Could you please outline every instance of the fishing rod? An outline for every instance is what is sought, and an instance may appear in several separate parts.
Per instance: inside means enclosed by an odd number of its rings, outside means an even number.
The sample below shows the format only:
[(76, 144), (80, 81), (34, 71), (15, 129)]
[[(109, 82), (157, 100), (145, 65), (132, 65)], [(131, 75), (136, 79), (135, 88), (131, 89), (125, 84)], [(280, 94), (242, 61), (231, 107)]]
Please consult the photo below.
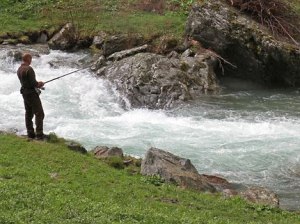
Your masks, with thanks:
[(57, 77), (52, 79), (45, 82), (43, 83), (45, 84), (61, 78), (72, 74), (78, 72), (82, 70), (84, 70), (90, 67), (90, 64), (89, 66), (79, 69), (63, 75)]
[[(90, 65), (85, 67), (71, 72), (57, 77), (52, 79), (45, 82), (44, 81), (44, 86), (45, 84), (61, 78), (65, 76), (67, 76), (82, 70), (84, 70), (90, 67)], [(41, 94), (41, 90), (45, 90), (45, 87), (43, 86), (44, 87), (39, 88), (35, 87), (37, 88), (34, 88), (37, 94), (39, 95)]]

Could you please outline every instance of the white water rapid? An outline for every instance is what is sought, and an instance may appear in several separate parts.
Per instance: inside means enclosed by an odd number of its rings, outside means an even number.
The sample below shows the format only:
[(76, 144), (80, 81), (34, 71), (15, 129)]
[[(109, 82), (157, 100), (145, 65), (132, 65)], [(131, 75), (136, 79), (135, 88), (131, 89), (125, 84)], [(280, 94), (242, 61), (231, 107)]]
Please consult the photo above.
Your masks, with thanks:
[[(203, 96), (196, 103), (169, 111), (152, 111), (144, 109), (134, 109), (124, 110), (118, 103), (116, 93), (107, 87), (106, 82), (96, 77), (86, 69), (47, 84), (41, 96), (46, 116), (44, 124), (45, 133), (54, 132), (59, 136), (77, 140), (90, 150), (97, 145), (117, 146), (122, 148), (128, 154), (139, 156), (143, 156), (151, 146), (160, 148), (186, 158), (190, 158), (200, 173), (221, 175), (233, 182), (267, 187), (279, 194), (282, 208), (300, 210), (300, 101), (299, 90), (267, 90), (249, 87), (245, 88), (239, 83), (228, 87), (218, 96)], [(14, 63), (12, 57), (8, 57), (8, 50), (0, 48), (0, 130), (18, 129), (17, 134), (26, 134), (24, 120), (24, 108), (22, 98), (19, 92), (20, 84), (16, 74), (19, 63)], [(83, 53), (66, 53), (51, 50), (50, 54), (42, 55), (33, 59), (32, 66), (35, 70), (37, 79), (45, 81), (78, 69), (81, 61), (87, 56)]]

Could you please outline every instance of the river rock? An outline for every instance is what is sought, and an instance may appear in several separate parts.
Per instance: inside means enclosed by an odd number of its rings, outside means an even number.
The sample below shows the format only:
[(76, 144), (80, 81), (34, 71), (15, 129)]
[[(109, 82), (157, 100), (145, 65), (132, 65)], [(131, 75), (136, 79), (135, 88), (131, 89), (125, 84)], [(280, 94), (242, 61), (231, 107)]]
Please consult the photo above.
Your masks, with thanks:
[(240, 193), (241, 197), (253, 203), (256, 203), (270, 206), (275, 207), (279, 207), (279, 200), (277, 195), (273, 192), (268, 189), (260, 187), (251, 187), (245, 191)]
[(163, 179), (168, 182), (177, 184), (182, 187), (196, 190), (201, 191), (215, 192), (216, 190), (212, 185), (207, 182), (205, 178), (198, 174), (198, 172), (189, 159), (182, 158), (174, 155), (168, 152), (155, 148), (150, 148), (147, 152), (145, 157), (142, 161), (141, 170), (141, 174), (153, 176), (154, 175), (159, 175)]
[(93, 152), (95, 157), (98, 158), (102, 158), (115, 157), (119, 157), (123, 158), (123, 150), (120, 148), (116, 147), (112, 147), (110, 148), (106, 146), (98, 146), (94, 148)]
[(218, 176), (212, 175), (201, 174), (202, 177), (207, 180), (207, 182), (214, 186), (217, 190), (218, 192), (222, 192), (230, 190), (232, 192), (236, 190), (233, 184), (229, 182), (224, 178)]
[(233, 76), (251, 80), (262, 83), (269, 86), (300, 86), (300, 52), (299, 47), (283, 42), (277, 40), (265, 29), (259, 24), (222, 1), (217, 1), (209, 0), (201, 4), (197, 4), (193, 6), (188, 18), (186, 29), (186, 35), (191, 38), (200, 42), (204, 48), (209, 48), (214, 51), (232, 64), (237, 66), (237, 68), (224, 63), (225, 75)]
[(14, 62), (18, 62), (22, 61), (23, 52), (19, 50), (12, 50), (8, 52), (7, 55), (8, 57), (12, 57)]
[(146, 51), (148, 47), (148, 45), (145, 45), (141, 46), (134, 48), (118, 52), (114, 53), (107, 58), (107, 60), (111, 60), (116, 61), (124, 58), (127, 57), (131, 56), (138, 53)]
[(105, 40), (102, 47), (103, 55), (106, 57), (116, 52), (117, 52), (141, 45), (144, 41), (142, 37), (137, 35), (133, 36), (127, 35), (121, 34), (123, 35), (116, 35), (108, 37)]
[(143, 107), (151, 109), (166, 109), (189, 100), (192, 100), (204, 93), (216, 92), (219, 87), (214, 71), (214, 66), (215, 58), (211, 57), (192, 57), (170, 58), (161, 55), (150, 53), (139, 53), (135, 55), (121, 60), (113, 62), (98, 70), (97, 74), (105, 77), (111, 81), (117, 90), (125, 99), (123, 102), (129, 101), (129, 107), (135, 108), (139, 108)]
[(87, 150), (80, 144), (76, 142), (72, 141), (69, 141), (65, 142), (65, 143), (69, 149), (73, 151), (78, 152), (85, 154), (87, 153)]
[(22, 57), (24, 53), (29, 53), (34, 57), (40, 57), (41, 54), (49, 54), (50, 52), (48, 46), (49, 45), (45, 45), (37, 44), (28, 46), (28, 45), (19, 44), (16, 46), (8, 46), (10, 47), (1, 46), (1, 49), (6, 49), (8, 50), (7, 55), (7, 57), (11, 57), (15, 63), (16, 62), (22, 61)]
[(48, 43), (50, 48), (56, 50), (69, 50), (74, 47), (77, 41), (76, 29), (72, 23), (67, 23), (59, 32), (52, 37)]
[(100, 32), (99, 34), (93, 37), (93, 41), (92, 43), (96, 48), (101, 49), (108, 35), (104, 32)]
[(104, 56), (102, 54), (96, 61), (96, 63), (95, 61), (91, 67), (91, 70), (94, 71), (96, 71), (103, 67), (105, 64), (106, 66), (106, 60)]
[(162, 35), (158, 40), (158, 43), (153, 50), (157, 53), (164, 54), (168, 54), (173, 51), (176, 50), (178, 51), (179, 46), (179, 42), (178, 39), (173, 36), (166, 35)]

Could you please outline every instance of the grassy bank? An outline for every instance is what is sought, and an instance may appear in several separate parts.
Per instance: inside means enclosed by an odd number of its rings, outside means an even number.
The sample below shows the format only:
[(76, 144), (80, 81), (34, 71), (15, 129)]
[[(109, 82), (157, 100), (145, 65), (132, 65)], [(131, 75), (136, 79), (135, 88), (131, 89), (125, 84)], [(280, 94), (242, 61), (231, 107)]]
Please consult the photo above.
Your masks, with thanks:
[[(31, 0), (25, 1), (5, 0), (1, 0), (0, 7), (0, 18), (2, 22), (0, 32), (19, 32), (31, 30), (49, 29), (58, 27), (67, 22), (73, 22), (77, 27), (82, 35), (93, 35), (101, 30), (110, 33), (140, 33), (145, 35), (164, 34), (169, 34), (182, 36), (186, 19), (185, 7), (188, 6), (190, 1), (183, 1), (169, 0), (164, 7), (160, 6), (145, 7), (139, 4), (140, 1), (128, 0), (105, 0), (101, 1), (95, 0), (68, 0), (64, 1), (54, 0)], [(179, 2), (187, 2), (180, 6)]]
[(231, 224), (238, 223), (260, 223), (264, 224), (279, 223), (293, 224), (300, 223), (300, 215), (271, 208), (265, 206), (251, 205), (238, 198), (230, 199), (225, 199), (217, 195), (202, 194), (185, 190), (166, 184), (162, 184), (155, 179), (146, 178), (137, 174), (132, 174), (126, 170), (117, 170), (94, 158), (91, 154), (84, 155), (68, 150), (64, 144), (40, 142), (29, 142), (25, 139), (10, 135), (0, 134), (0, 220), (0, 224), (11, 223), (137, 223), (225, 223)]
[[(172, 35), (178, 38), (183, 36), (188, 12), (191, 5), (196, 2), (201, 2), (202, 0), (163, 0), (155, 2), (162, 2), (165, 4), (154, 3), (149, 5), (146, 0), (68, 0), (61, 1), (59, 0), (29, 0), (25, 1), (13, 0), (1, 0), (0, 5), (0, 35), (7, 33), (15, 33), (19, 34), (25, 31), (34, 31), (43, 29), (50, 30), (56, 30), (62, 25), (68, 22), (73, 22), (82, 36), (92, 36), (101, 31), (109, 33), (138, 33), (148, 37), (155, 35)], [(287, 2), (292, 5), (293, 9), (300, 14), (300, 4), (298, 0), (292, 0)]]

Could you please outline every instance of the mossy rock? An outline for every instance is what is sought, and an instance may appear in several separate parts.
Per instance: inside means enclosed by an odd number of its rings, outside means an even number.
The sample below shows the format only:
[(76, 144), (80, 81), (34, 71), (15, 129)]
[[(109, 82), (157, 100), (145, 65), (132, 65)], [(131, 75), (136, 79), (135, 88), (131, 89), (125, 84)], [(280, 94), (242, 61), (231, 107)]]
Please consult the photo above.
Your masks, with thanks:
[(91, 53), (93, 54), (91, 55), (101, 55), (102, 54), (102, 50), (97, 48), (95, 45), (91, 45), (89, 48)]
[(22, 35), (24, 36), (22, 36), (18, 38), (18, 42), (24, 44), (31, 44), (31, 42), (28, 36)]

